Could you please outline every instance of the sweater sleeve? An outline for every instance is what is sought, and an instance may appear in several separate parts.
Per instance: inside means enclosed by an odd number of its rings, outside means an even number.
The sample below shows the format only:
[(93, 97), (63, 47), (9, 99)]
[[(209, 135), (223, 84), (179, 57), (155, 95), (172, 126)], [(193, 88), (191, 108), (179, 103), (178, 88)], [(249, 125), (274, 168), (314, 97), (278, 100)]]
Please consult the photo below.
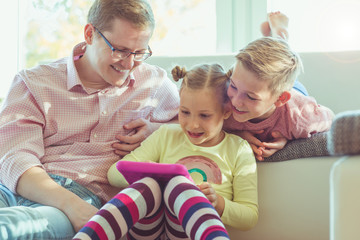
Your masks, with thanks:
[(255, 226), (258, 220), (258, 203), (257, 180), (257, 167), (254, 155), (250, 146), (247, 141), (243, 141), (239, 149), (235, 163), (235, 167), (233, 173), (233, 199), (225, 199), (225, 206), (223, 214), (221, 218), (225, 224), (243, 230), (248, 230)]
[(334, 115), (333, 111), (330, 109), (317, 103), (315, 99), (310, 97), (297, 94), (293, 96), (294, 100), (293, 103), (295, 106), (289, 105), (288, 109), (290, 116), (290, 129), (293, 139), (308, 138), (315, 133), (328, 131), (330, 129)]

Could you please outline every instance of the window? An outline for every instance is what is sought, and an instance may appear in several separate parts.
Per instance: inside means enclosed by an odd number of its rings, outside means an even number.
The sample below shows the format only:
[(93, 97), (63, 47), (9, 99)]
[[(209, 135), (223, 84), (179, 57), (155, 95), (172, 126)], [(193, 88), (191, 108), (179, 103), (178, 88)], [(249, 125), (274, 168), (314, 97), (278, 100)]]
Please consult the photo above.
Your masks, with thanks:
[(268, 0), (268, 11), (280, 10), (288, 15), (290, 19), (289, 26), (290, 37), (289, 41), (295, 50), (301, 52), (315, 51), (325, 52), (355, 50), (360, 50), (360, 29), (359, 25), (360, 21), (360, 0), (320, 0), (316, 1), (310, 0), (293, 1), (283, 0)]
[[(16, 72), (24, 68), (29, 68), (41, 63), (67, 56), (75, 45), (83, 40), (83, 27), (86, 23), (87, 12), (94, 0), (54, 0), (50, 1), (38, 0), (18, 0), (8, 2), (6, 7), (0, 10), (1, 21), (11, 24), (4, 24), (3, 31), (7, 37), (0, 40), (1, 52), (5, 54), (0, 63), (4, 66), (10, 66), (3, 77), (7, 80), (1, 82), (0, 98), (4, 97)], [(156, 32), (150, 42), (154, 55), (194, 55), (215, 54), (217, 45), (216, 34), (216, 0), (149, 0), (153, 8), (157, 24)], [(230, 0), (220, 0), (225, 2)]]

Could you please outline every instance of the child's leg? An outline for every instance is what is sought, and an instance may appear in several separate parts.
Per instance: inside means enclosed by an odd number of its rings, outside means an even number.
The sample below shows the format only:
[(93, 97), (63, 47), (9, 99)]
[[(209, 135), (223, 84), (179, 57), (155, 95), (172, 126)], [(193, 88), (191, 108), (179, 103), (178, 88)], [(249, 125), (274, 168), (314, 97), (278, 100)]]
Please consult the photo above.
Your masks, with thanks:
[[(75, 235), (74, 239), (119, 239), (126, 234), (139, 220), (147, 217), (147, 220), (151, 222), (149, 219), (154, 216), (156, 218), (162, 220), (163, 217), (158, 215), (164, 211), (159, 211), (162, 203), (162, 192), (158, 183), (153, 178), (144, 178), (134, 183), (119, 193), (101, 208), (97, 214), (91, 218), (89, 222)], [(160, 231), (156, 231), (151, 233), (150, 239), (156, 239), (153, 234), (155, 234)], [(150, 223), (150, 227), (156, 229), (156, 225)], [(148, 228), (148, 235), (152, 230)], [(148, 227), (145, 223), (143, 227)]]
[(180, 233), (181, 228), (175, 225), (180, 223), (187, 236), (191, 239), (229, 239), (227, 232), (218, 214), (212, 205), (203, 193), (198, 188), (196, 185), (186, 178), (182, 176), (176, 176), (169, 181), (164, 191), (164, 201), (170, 213), (166, 215), (168, 223), (166, 225), (166, 230), (170, 239), (177, 239), (174, 237), (184, 237)]
[(266, 36), (279, 37), (285, 40), (288, 40), (289, 36), (288, 29), (288, 24), (289, 20), (287, 16), (282, 13), (278, 11), (276, 12), (272, 12), (268, 14), (268, 20), (262, 23), (260, 27), (262, 32), (263, 36)]

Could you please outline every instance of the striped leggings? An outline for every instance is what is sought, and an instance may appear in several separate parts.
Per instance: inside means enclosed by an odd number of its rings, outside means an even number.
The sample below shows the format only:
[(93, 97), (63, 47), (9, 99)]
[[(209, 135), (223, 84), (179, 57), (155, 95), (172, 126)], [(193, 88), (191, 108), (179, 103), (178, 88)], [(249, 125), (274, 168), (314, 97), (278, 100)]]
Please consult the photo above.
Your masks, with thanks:
[(128, 239), (134, 239), (138, 240), (145, 239), (153, 240), (158, 239), (199, 239), (203, 240), (214, 239), (218, 240), (225, 239), (229, 239), (227, 232), (218, 214), (206, 197), (193, 183), (183, 176), (174, 176), (163, 189), (154, 179), (147, 177), (139, 180), (120, 192), (99, 210), (97, 214), (91, 218), (89, 222), (75, 235), (74, 239), (98, 239), (102, 240), (109, 239), (121, 239), (124, 235)]

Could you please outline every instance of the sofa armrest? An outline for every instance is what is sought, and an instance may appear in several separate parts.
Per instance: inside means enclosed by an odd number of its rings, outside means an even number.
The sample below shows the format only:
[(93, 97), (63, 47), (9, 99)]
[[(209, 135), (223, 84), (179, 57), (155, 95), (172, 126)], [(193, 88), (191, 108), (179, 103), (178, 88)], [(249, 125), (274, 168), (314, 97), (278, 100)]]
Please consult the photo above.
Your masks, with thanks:
[(328, 133), (328, 149), (331, 155), (339, 155), (360, 154), (360, 110), (356, 111), (348, 111), (337, 114), (335, 117), (330, 130)]
[(351, 240), (359, 239), (360, 233), (359, 222), (360, 224), (360, 192), (359, 188), (360, 180), (360, 155), (355, 155), (357, 156), (344, 157), (333, 164), (330, 175), (330, 240)]
[(287, 143), (284, 148), (278, 151), (270, 157), (264, 159), (264, 161), (269, 162), (275, 162), (296, 159), (314, 157), (325, 156), (329, 156), (330, 154), (327, 148), (327, 132), (323, 132), (314, 134), (309, 138), (292, 140)]

